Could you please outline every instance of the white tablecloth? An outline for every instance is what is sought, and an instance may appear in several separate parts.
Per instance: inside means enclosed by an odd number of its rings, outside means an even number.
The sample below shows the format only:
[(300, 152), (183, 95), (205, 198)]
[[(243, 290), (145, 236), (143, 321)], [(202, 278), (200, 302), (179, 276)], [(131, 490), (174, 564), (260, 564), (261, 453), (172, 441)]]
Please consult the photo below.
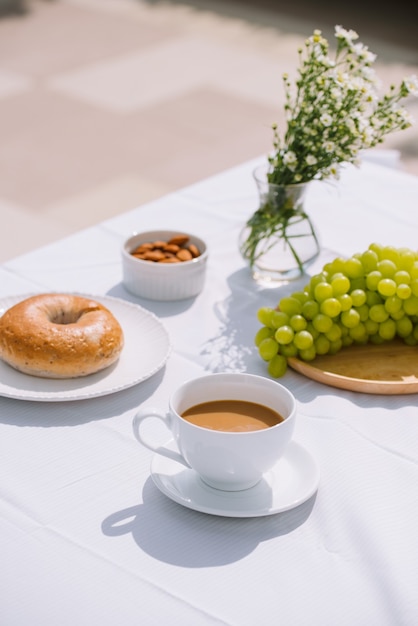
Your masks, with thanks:
[[(261, 305), (275, 305), (283, 295), (306, 283), (299, 281), (275, 290), (256, 287), (238, 252), (237, 237), (243, 222), (257, 207), (257, 193), (251, 174), (255, 160), (4, 264), (0, 269), (0, 298), (37, 291), (74, 291), (95, 295), (110, 295), (142, 306), (157, 315), (169, 332), (173, 349), (165, 367), (144, 382), (120, 392), (96, 398), (65, 402), (39, 402), (0, 397), (0, 625), (5, 626), (198, 626), (220, 624), (232, 626), (416, 626), (418, 619), (418, 395), (382, 396), (343, 391), (316, 383), (290, 370), (281, 381), (296, 395), (299, 411), (295, 437), (317, 460), (321, 473), (318, 493), (296, 509), (270, 516), (238, 519), (202, 514), (171, 501), (157, 489), (150, 476), (152, 453), (135, 442), (130, 424), (138, 406), (146, 402), (166, 407), (169, 394), (182, 382), (203, 372), (240, 371), (268, 375), (252, 341), (259, 326), (255, 313)], [(365, 161), (361, 169), (347, 168), (338, 184), (314, 183), (309, 194), (309, 211), (318, 228), (324, 248), (336, 257), (364, 250), (372, 242), (418, 248), (418, 178)], [(127, 293), (122, 285), (120, 246), (132, 231), (168, 227), (193, 232), (207, 240), (211, 251), (205, 290), (195, 299), (168, 304), (142, 300)]]

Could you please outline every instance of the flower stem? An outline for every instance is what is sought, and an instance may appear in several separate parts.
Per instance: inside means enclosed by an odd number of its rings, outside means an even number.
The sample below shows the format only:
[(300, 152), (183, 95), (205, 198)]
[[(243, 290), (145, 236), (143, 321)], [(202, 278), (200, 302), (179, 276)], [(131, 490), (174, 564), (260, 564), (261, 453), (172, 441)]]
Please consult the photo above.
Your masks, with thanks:
[[(267, 203), (259, 208), (247, 222), (246, 225), (249, 230), (247, 238), (241, 247), (241, 251), (244, 257), (249, 261), (250, 267), (253, 267), (259, 259), (275, 246), (279, 240), (283, 240), (290, 250), (296, 262), (300, 272), (303, 273), (303, 262), (300, 257), (292, 240), (309, 236), (313, 236), (316, 243), (319, 249), (319, 243), (312, 223), (308, 215), (303, 211), (296, 211), (293, 209), (288, 209), (280, 211), (276, 208), (272, 209), (271, 204)], [(304, 221), (308, 223), (309, 227), (309, 233), (294, 235), (288, 233), (288, 227)]]

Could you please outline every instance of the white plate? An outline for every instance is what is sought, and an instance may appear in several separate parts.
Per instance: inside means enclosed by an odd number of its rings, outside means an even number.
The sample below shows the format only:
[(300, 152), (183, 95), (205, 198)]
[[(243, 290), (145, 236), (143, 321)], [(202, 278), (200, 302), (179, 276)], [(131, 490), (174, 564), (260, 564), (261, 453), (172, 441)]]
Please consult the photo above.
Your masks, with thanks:
[[(118, 320), (124, 332), (125, 342), (120, 358), (116, 363), (102, 371), (85, 377), (69, 379), (51, 379), (39, 378), (19, 372), (0, 360), (0, 396), (23, 400), (38, 401), (65, 401), (87, 399), (114, 393), (140, 383), (150, 377), (163, 367), (167, 360), (171, 350), (169, 336), (164, 326), (154, 314), (139, 306), (110, 296), (96, 296), (77, 294), (96, 300), (108, 308)], [(0, 298), (0, 314), (18, 302), (34, 294)]]
[[(230, 517), (250, 517), (265, 516), (289, 510), (300, 505), (307, 500), (316, 492), (319, 482), (319, 467), (314, 459), (302, 445), (292, 441), (287, 448), (285, 454), (273, 468), (263, 476), (262, 480), (252, 488), (241, 491), (231, 492), (218, 490), (206, 485), (194, 471), (177, 462), (157, 453), (153, 456), (151, 467), (151, 475), (155, 484), (161, 492), (174, 501), (188, 508), (208, 514)], [(170, 441), (167, 447), (176, 450), (174, 442)]]

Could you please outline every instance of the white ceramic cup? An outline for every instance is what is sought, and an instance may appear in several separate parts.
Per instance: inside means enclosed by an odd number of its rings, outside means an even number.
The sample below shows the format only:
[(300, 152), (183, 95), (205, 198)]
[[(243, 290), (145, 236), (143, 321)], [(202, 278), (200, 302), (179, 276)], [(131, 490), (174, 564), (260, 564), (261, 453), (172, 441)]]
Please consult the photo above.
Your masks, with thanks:
[[(243, 373), (218, 373), (195, 378), (183, 384), (174, 392), (169, 400), (169, 408), (167, 412), (155, 407), (144, 407), (139, 409), (133, 420), (133, 431), (136, 438), (141, 444), (153, 451), (173, 459), (195, 470), (208, 486), (227, 491), (236, 491), (250, 488), (260, 481), (264, 473), (271, 469), (283, 454), (293, 435), (296, 416), (296, 401), (292, 393), (285, 387), (274, 380), (255, 375)], [(213, 400), (242, 400), (267, 406), (280, 414), (285, 419), (271, 427), (258, 430), (235, 432), (214, 430), (196, 425), (181, 417), (181, 413), (195, 405)], [(157, 446), (142, 427), (144, 420), (160, 419), (171, 433), (179, 452), (174, 451), (166, 446)]]

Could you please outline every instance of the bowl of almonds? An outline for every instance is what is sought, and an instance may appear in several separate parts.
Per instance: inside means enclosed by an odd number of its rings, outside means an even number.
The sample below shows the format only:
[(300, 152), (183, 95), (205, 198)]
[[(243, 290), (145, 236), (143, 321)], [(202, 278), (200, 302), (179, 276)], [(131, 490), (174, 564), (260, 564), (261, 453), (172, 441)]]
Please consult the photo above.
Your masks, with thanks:
[(205, 280), (208, 255), (207, 246), (201, 238), (189, 233), (167, 230), (157, 230), (134, 234), (125, 241), (122, 247), (123, 281), (124, 285), (129, 292), (143, 298), (162, 301), (179, 300), (190, 298), (195, 296), (202, 290)]

